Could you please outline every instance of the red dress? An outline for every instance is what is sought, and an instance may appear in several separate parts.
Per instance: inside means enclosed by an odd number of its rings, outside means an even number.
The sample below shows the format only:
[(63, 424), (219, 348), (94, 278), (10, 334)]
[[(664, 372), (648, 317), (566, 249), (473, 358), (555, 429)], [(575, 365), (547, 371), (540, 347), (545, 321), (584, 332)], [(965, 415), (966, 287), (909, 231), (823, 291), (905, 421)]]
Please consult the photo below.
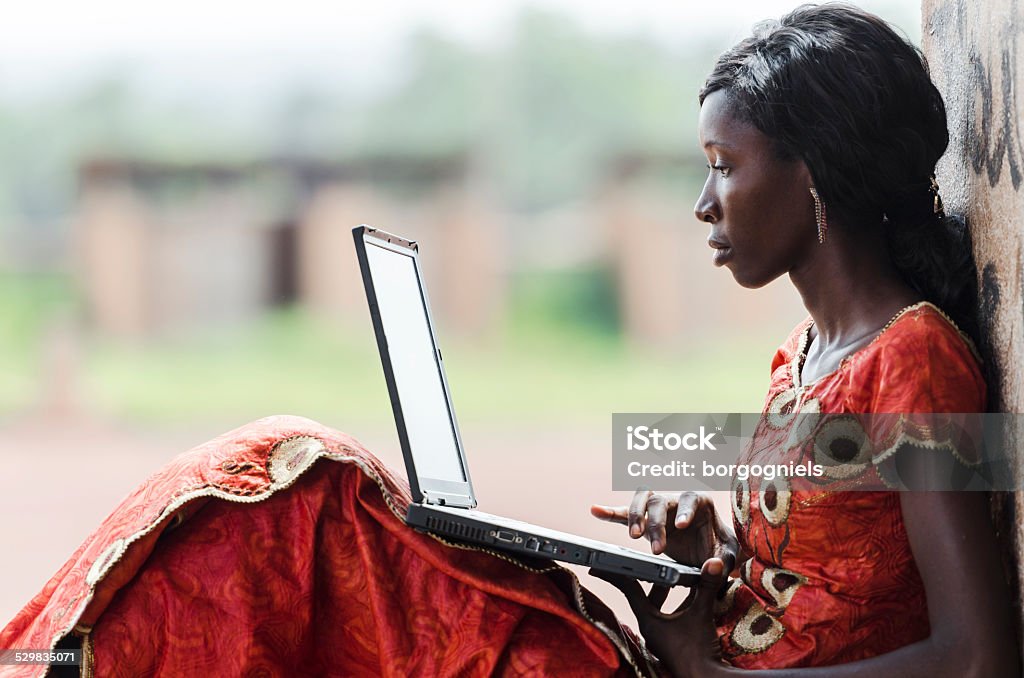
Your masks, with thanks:
[[(649, 675), (655, 672), (633, 637), (570, 571), (546, 561), (529, 562), (447, 543), (408, 528), (402, 520), (409, 497), (407, 487), (351, 438), (299, 417), (270, 417), (221, 436), (174, 460), (131, 494), (0, 634), (0, 648), (50, 648), (69, 631), (83, 637), (88, 668), (100, 676), (454, 676), (529, 675), (604, 676)], [(0, 666), (0, 675), (42, 676), (44, 666)]]
[(750, 669), (819, 666), (846, 663), (882, 654), (928, 637), (929, 631), (925, 593), (905, 532), (898, 492), (850, 490), (884, 487), (886, 470), (899, 443), (951, 450), (963, 464), (976, 463), (939, 429), (915, 427), (913, 417), (878, 417), (885, 424), (851, 435), (849, 418), (819, 418), (830, 423), (813, 430), (798, 431), (814, 423), (814, 413), (964, 413), (985, 411), (986, 388), (972, 345), (935, 306), (923, 302), (903, 310), (871, 344), (846, 358), (837, 370), (808, 385), (799, 379), (811, 321), (800, 324), (774, 357), (764, 418), (744, 461), (751, 463), (813, 461), (834, 439), (858, 440), (845, 463), (829, 467), (828, 483), (798, 477), (734, 480), (732, 502), (734, 525), (746, 560), (740, 566), (741, 575), (718, 595), (716, 617), (724, 659), (736, 666)]

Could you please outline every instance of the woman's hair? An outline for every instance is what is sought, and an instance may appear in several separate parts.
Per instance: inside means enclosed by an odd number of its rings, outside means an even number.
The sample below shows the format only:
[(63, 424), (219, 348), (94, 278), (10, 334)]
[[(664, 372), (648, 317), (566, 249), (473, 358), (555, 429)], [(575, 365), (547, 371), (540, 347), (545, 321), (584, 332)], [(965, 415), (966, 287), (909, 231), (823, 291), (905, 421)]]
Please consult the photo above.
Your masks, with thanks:
[(755, 25), (754, 34), (720, 56), (698, 97), (701, 103), (714, 91), (725, 92), (735, 113), (774, 141), (779, 157), (803, 159), (829, 212), (845, 225), (883, 224), (893, 263), (910, 286), (944, 310), (971, 336), (977, 337), (975, 265), (971, 253), (970, 236), (962, 220), (935, 214), (930, 186), (936, 163), (949, 144), (944, 100), (930, 79), (924, 54), (878, 17), (847, 4), (832, 3), (823, 5), (803, 5), (779, 20)]

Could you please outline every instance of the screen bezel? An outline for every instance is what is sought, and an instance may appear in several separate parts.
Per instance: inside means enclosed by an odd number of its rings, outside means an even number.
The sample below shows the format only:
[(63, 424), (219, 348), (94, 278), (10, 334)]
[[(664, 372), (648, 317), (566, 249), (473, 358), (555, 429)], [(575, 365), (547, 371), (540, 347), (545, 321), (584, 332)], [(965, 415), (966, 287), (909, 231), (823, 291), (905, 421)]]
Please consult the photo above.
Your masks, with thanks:
[[(436, 335), (428, 298), (419, 263), (417, 243), (364, 224), (352, 229), (356, 250), (380, 356), (413, 498), (415, 502), (470, 508), (477, 506), (461, 437), (451, 400), (449, 388)], [(454, 481), (420, 476), (416, 471), (415, 458), (409, 439), (382, 320), (379, 310), (367, 253), (367, 246), (378, 247), (411, 257), (432, 342), (434, 361), (440, 375), (446, 407), (465, 481)]]

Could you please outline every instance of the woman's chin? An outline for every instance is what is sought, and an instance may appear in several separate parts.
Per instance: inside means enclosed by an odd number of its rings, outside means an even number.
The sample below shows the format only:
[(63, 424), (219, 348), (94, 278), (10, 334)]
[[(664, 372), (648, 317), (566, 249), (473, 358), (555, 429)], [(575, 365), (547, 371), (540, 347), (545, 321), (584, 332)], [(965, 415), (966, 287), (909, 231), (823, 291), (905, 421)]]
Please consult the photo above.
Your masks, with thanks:
[(746, 289), (758, 289), (763, 287), (775, 280), (779, 276), (767, 276), (746, 271), (742, 268), (727, 264), (726, 266), (732, 274), (735, 281), (742, 287)]

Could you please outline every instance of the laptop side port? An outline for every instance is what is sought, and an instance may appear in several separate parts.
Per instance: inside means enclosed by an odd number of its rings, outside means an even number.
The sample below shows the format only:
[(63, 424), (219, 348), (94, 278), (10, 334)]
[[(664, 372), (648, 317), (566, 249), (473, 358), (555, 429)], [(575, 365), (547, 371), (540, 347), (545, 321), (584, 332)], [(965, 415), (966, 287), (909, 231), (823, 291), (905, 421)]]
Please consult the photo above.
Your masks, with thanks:
[(540, 542), (536, 537), (531, 537), (526, 540), (525, 547), (526, 550), (538, 552), (540, 548)]
[(510, 543), (516, 541), (516, 536), (513, 532), (506, 530), (498, 530), (495, 534), (495, 539), (499, 541), (504, 542)]

